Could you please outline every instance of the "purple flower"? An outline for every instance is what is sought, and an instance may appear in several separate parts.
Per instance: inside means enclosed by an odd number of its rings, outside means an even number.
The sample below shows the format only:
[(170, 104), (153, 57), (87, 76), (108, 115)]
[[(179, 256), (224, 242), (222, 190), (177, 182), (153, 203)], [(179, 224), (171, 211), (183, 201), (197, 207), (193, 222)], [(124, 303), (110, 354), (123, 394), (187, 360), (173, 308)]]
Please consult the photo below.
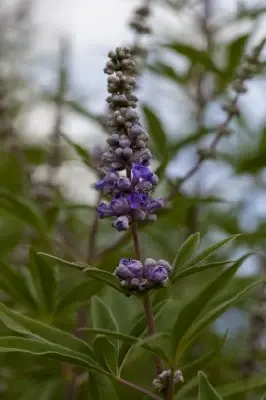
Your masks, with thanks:
[(133, 192), (126, 196), (126, 198), (132, 210), (133, 209), (138, 209), (144, 206), (145, 206), (146, 203), (148, 199), (148, 196), (144, 193), (133, 191)]
[(132, 172), (133, 178), (134, 178), (138, 181), (143, 180), (151, 182), (153, 174), (149, 169), (148, 167), (142, 164), (138, 163), (133, 163), (132, 168)]
[(110, 206), (114, 212), (113, 216), (114, 215), (118, 215), (117, 216), (128, 214), (130, 210), (130, 205), (126, 198), (124, 197), (119, 193), (119, 194), (115, 196), (112, 201), (111, 200)]
[(168, 273), (165, 267), (159, 265), (155, 265), (157, 266), (150, 268), (145, 271), (147, 275), (144, 276), (150, 281), (158, 283), (162, 283), (167, 280), (168, 276)]
[(131, 187), (131, 183), (130, 179), (126, 178), (120, 178), (117, 183), (117, 188), (122, 191), (126, 191), (130, 189)]
[(105, 182), (105, 179), (102, 179), (98, 181), (94, 184), (95, 189), (98, 190), (102, 190), (104, 186)]
[(106, 217), (114, 216), (115, 215), (114, 211), (110, 206), (110, 205), (104, 202), (100, 202), (100, 203), (97, 208), (97, 212), (98, 212), (100, 218), (102, 219)]
[(115, 269), (114, 274), (121, 280), (131, 280), (135, 278), (142, 278), (143, 271), (143, 267), (140, 261), (123, 258), (123, 259), (120, 260), (119, 266)]
[(149, 199), (146, 206), (147, 211), (151, 212), (151, 213), (160, 209), (164, 206), (164, 200), (161, 198), (158, 198), (154, 199)]
[(120, 216), (113, 222), (112, 226), (118, 231), (123, 231), (128, 229), (129, 228), (130, 218), (126, 216)]

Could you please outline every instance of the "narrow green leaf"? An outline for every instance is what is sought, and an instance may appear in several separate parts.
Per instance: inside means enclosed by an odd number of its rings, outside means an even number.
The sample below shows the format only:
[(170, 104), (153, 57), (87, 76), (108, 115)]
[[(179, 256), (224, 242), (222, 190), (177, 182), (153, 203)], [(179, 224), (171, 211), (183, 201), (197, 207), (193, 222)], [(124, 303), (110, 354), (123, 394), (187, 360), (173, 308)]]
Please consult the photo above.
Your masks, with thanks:
[(224, 246), (226, 244), (231, 242), (240, 236), (242, 235), (240, 234), (236, 234), (219, 242), (205, 249), (193, 258), (190, 262), (186, 264), (186, 268), (190, 267), (194, 265), (198, 264), (202, 262), (211, 255), (217, 250)]
[(114, 316), (109, 306), (100, 298), (95, 296), (92, 300), (91, 308), (93, 327), (97, 329), (97, 328), (101, 328), (106, 329), (113, 331), (118, 331), (118, 326)]
[(81, 340), (76, 338), (68, 333), (53, 327), (31, 318), (27, 317), (16, 312), (11, 310), (2, 303), (0, 303), (0, 320), (10, 329), (16, 332), (34, 337), (44, 341), (49, 342), (55, 343), (75, 351), (92, 356), (92, 350), (89, 345)]
[(172, 279), (175, 279), (175, 277), (179, 269), (182, 268), (191, 257), (197, 249), (199, 245), (200, 241), (200, 235), (199, 233), (195, 233), (188, 237), (182, 244), (179, 248), (176, 254), (173, 264), (173, 274)]
[(167, 138), (164, 127), (163, 127), (162, 123), (158, 117), (155, 113), (149, 106), (145, 105), (143, 107), (143, 111), (146, 119), (148, 128), (148, 132), (151, 136), (153, 141), (156, 148), (156, 154), (160, 160), (163, 157), (167, 156)]
[[(131, 337), (142, 337), (147, 331), (147, 326), (146, 317), (142, 312), (140, 316), (139, 314), (136, 319), (132, 323), (132, 327), (129, 332), (128, 335)], [(121, 365), (122, 366), (124, 362), (130, 351), (132, 343), (124, 341), (126, 342), (120, 347), (119, 356), (119, 365)], [(153, 305), (153, 313), (155, 322), (158, 317), (163, 311), (166, 305), (168, 304), (169, 300), (167, 300), (169, 299), (158, 302), (157, 304)]]
[(77, 269), (84, 270), (89, 267), (87, 266), (89, 265), (81, 263), (77, 262), (72, 262), (62, 259), (58, 257), (56, 257), (50, 254), (42, 252), (38, 252), (37, 255), (47, 257), (55, 261), (56, 263), (56, 264), (65, 266), (66, 265), (73, 267)]
[(198, 265), (182, 269), (180, 270), (182, 271), (178, 272), (172, 280), (172, 283), (174, 283), (184, 278), (185, 277), (211, 269), (216, 267), (220, 267), (228, 264), (232, 264), (233, 261), (223, 261), (219, 262), (215, 262), (211, 263), (203, 264)]
[(22, 221), (28, 225), (32, 226), (35, 229), (43, 236), (47, 232), (47, 228), (44, 220), (43, 219), (39, 210), (34, 203), (24, 198), (14, 195), (6, 190), (2, 189), (0, 191), (0, 207), (9, 213)]
[(216, 391), (209, 382), (207, 378), (203, 372), (201, 370), (198, 374), (199, 384), (199, 400), (222, 400), (222, 396), (221, 398)]
[(82, 282), (78, 284), (73, 288), (62, 296), (58, 298), (58, 301), (55, 310), (55, 314), (59, 314), (63, 312), (77, 307), (78, 306), (83, 305), (90, 302), (93, 295), (95, 295), (103, 287), (102, 283), (98, 281), (98, 282), (92, 279), (87, 279)]
[(169, 354), (167, 353), (169, 341), (170, 338), (168, 334), (164, 333), (159, 333), (149, 337), (142, 339), (135, 337), (104, 329), (82, 328), (81, 330), (88, 333), (93, 334), (98, 334), (105, 335), (108, 337), (115, 338), (131, 345), (136, 345), (144, 348), (157, 355), (164, 360), (170, 364), (172, 363)]
[(0, 281), (6, 292), (10, 295), (12, 299), (17, 301), (21, 305), (23, 305), (32, 310), (37, 311), (38, 307), (34, 297), (32, 295), (28, 289), (23, 274), (19, 271), (17, 271), (13, 268), (7, 263), (0, 261)]
[(84, 270), (84, 271), (88, 277), (95, 279), (108, 285), (120, 292), (123, 293), (123, 289), (121, 288), (119, 280), (111, 273), (110, 272), (91, 267), (89, 267)]
[(97, 335), (93, 341), (92, 346), (95, 357), (97, 361), (103, 368), (108, 370), (111, 374), (116, 375), (117, 373), (117, 349), (115, 345), (109, 340), (107, 338), (105, 335)]
[(168, 44), (164, 46), (188, 58), (193, 65), (195, 64), (202, 65), (207, 70), (217, 73), (221, 74), (221, 72), (212, 60), (206, 51), (202, 51), (197, 49), (196, 48), (184, 43), (182, 43), (175, 41), (175, 42)]
[(105, 376), (101, 376), (94, 373), (90, 373), (89, 380), (88, 391), (89, 389), (89, 398), (95, 400), (119, 400), (116, 390), (112, 381), (109, 377)]
[(229, 308), (234, 304), (249, 291), (254, 287), (264, 282), (263, 279), (255, 282), (248, 286), (243, 290), (235, 296), (219, 305), (208, 312), (199, 319), (191, 328), (187, 333), (184, 338), (180, 344), (180, 356), (184, 351), (185, 349), (191, 345), (198, 335), (202, 333), (202, 332), (209, 324), (217, 319), (221, 315)]
[(67, 135), (61, 133), (61, 135), (66, 142), (72, 147), (79, 156), (83, 162), (86, 166), (91, 167), (91, 162), (89, 153), (88, 149), (85, 148), (71, 140)]
[(92, 359), (86, 355), (82, 353), (77, 352), (54, 343), (38, 341), (36, 340), (12, 336), (13, 337), (0, 337), (0, 353), (9, 353), (16, 352), (28, 354), (33, 355), (37, 355), (45, 357), (51, 359), (66, 362), (80, 367), (84, 367), (90, 369), (95, 370), (102, 373), (105, 373), (97, 363)]
[(217, 388), (218, 393), (225, 399), (228, 397), (234, 396), (236, 395), (243, 394), (260, 389), (266, 388), (266, 382), (265, 375), (261, 375), (263, 376), (252, 377), (247, 380), (242, 380), (228, 384), (222, 386)]
[(173, 345), (178, 357), (179, 346), (181, 340), (187, 331), (193, 324), (200, 314), (211, 300), (228, 284), (236, 272), (239, 268), (246, 257), (246, 256), (240, 258), (234, 265), (228, 268), (218, 275), (219, 276), (209, 283), (187, 304), (182, 308), (173, 327), (172, 331)]
[(56, 289), (56, 284), (55, 275), (54, 271), (48, 263), (46, 259), (45, 261), (41, 256), (36, 254), (35, 252), (31, 251), (30, 256), (29, 271), (32, 277), (36, 291), (36, 298), (38, 299), (40, 308), (44, 313), (49, 314), (53, 313), (55, 303)]

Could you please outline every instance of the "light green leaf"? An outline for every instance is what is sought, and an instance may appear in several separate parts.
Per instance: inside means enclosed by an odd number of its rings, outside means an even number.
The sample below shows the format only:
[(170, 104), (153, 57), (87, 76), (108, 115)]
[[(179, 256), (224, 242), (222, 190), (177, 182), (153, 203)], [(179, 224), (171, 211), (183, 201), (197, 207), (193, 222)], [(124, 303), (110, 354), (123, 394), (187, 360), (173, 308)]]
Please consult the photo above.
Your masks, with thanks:
[(108, 285), (120, 292), (123, 293), (123, 289), (121, 288), (120, 283), (117, 277), (116, 277), (111, 273), (107, 271), (98, 269), (97, 268), (89, 267), (91, 268), (87, 268), (83, 271), (86, 273), (86, 276), (95, 279)]
[(178, 272), (172, 280), (172, 283), (174, 283), (184, 278), (185, 277), (211, 269), (218, 267), (224, 266), (228, 264), (232, 264), (233, 261), (223, 261), (219, 262), (215, 262), (211, 263), (203, 264), (198, 265), (182, 269), (180, 270), (182, 271)]
[(182, 244), (179, 248), (176, 254), (173, 264), (173, 272), (172, 279), (175, 279), (175, 277), (179, 269), (183, 267), (191, 257), (197, 249), (199, 245), (200, 241), (200, 235), (199, 233), (195, 233), (188, 237)]
[(209, 382), (207, 378), (203, 372), (201, 370), (198, 374), (199, 384), (199, 400), (222, 400), (222, 396), (221, 398), (216, 391)]
[(86, 264), (81, 263), (77, 262), (72, 262), (62, 259), (58, 257), (56, 257), (50, 254), (41, 252), (38, 252), (37, 255), (47, 257), (55, 261), (56, 263), (56, 264), (65, 266), (66, 265), (73, 267), (77, 269), (83, 270), (84, 271), (87, 267), (88, 269), (88, 265)]
[(70, 334), (26, 316), (20, 314), (14, 311), (12, 311), (2, 303), (0, 303), (0, 320), (10, 329), (21, 334), (29, 335), (30, 336), (46, 342), (51, 342), (63, 346), (72, 350), (78, 352), (85, 354), (92, 357), (93, 354), (90, 346), (81, 340), (76, 338)]
[(91, 167), (91, 162), (90, 157), (89, 150), (81, 146), (80, 144), (76, 143), (70, 139), (67, 135), (61, 133), (61, 135), (66, 142), (72, 147), (79, 156), (83, 162), (86, 166)]
[(240, 236), (242, 235), (240, 234), (236, 234), (217, 243), (205, 249), (193, 258), (190, 262), (186, 264), (186, 268), (193, 266), (202, 262), (211, 255), (217, 250), (224, 246), (226, 244), (231, 242)]
[(47, 358), (64, 362), (81, 367), (91, 369), (103, 373), (105, 373), (97, 363), (92, 359), (86, 355), (82, 353), (77, 352), (54, 343), (39, 341), (31, 339), (27, 339), (19, 337), (11, 336), (13, 337), (0, 337), (0, 353), (12, 353), (16, 352), (23, 353), (31, 355), (35, 355), (42, 356)]
[(209, 283), (187, 304), (183, 307), (179, 313), (178, 317), (173, 327), (172, 332), (173, 345), (176, 352), (176, 357), (178, 357), (180, 342), (183, 337), (189, 328), (193, 325), (195, 321), (202, 312), (207, 305), (219, 292), (225, 288), (241, 265), (244, 260), (246, 256), (241, 258), (232, 266), (228, 268), (218, 275), (219, 276)]

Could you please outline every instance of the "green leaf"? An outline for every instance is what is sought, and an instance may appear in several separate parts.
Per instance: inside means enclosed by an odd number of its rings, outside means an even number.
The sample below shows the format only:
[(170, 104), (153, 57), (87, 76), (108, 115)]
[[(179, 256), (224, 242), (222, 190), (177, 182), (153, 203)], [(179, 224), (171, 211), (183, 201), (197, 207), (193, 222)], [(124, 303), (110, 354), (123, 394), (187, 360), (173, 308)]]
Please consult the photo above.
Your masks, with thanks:
[(178, 270), (184, 266), (198, 248), (200, 241), (200, 235), (199, 233), (195, 233), (188, 237), (185, 241), (179, 248), (176, 254), (173, 264), (173, 272), (172, 279), (174, 279), (174, 281), (178, 271)]
[(109, 341), (105, 335), (97, 335), (93, 341), (92, 346), (95, 357), (95, 358), (100, 365), (114, 375), (117, 375), (117, 355), (118, 355), (116, 346), (110, 340)]
[(263, 376), (252, 377), (247, 380), (242, 380), (228, 384), (222, 386), (217, 388), (218, 393), (225, 399), (225, 398), (241, 394), (243, 394), (260, 389), (266, 388), (266, 382), (265, 375), (261, 375)]
[(183, 84), (187, 82), (188, 80), (188, 75), (187, 73), (183, 74), (178, 74), (176, 70), (171, 66), (165, 63), (161, 62), (157, 62), (152, 65), (149, 65), (148, 68), (151, 71), (173, 81), (178, 84)]
[[(129, 332), (129, 336), (132, 337), (142, 337), (147, 331), (147, 324), (146, 317), (142, 312), (140, 316), (139, 314), (136, 319), (132, 322), (132, 326)], [(126, 359), (131, 349), (131, 346), (133, 343), (128, 342), (124, 341), (126, 342), (120, 347), (119, 356), (119, 365), (121, 365), (121, 369)], [(163, 312), (164, 308), (168, 305), (169, 299), (158, 302), (157, 304), (153, 305), (153, 312), (155, 323), (158, 316)]]
[(17, 271), (13, 268), (7, 263), (0, 261), (0, 281), (5, 289), (6, 293), (10, 295), (13, 301), (17, 301), (19, 305), (23, 305), (32, 310), (37, 311), (38, 307), (35, 299), (30, 292), (25, 282), (25, 279), (23, 275), (20, 271)]
[(242, 235), (240, 234), (236, 234), (219, 242), (205, 249), (193, 258), (190, 262), (186, 264), (186, 268), (187, 268), (200, 263), (210, 256), (211, 255), (217, 250), (224, 246), (226, 244), (231, 242), (240, 236)]
[(49, 359), (61, 361), (66, 362), (70, 364), (98, 371), (102, 373), (105, 373), (97, 363), (85, 354), (77, 352), (54, 343), (48, 342), (44, 342), (31, 339), (27, 339), (19, 337), (11, 336), (13, 337), (0, 337), (0, 353), (9, 353), (16, 352), (23, 353), (31, 355), (36, 355), (45, 357)]
[(172, 332), (173, 345), (176, 352), (176, 359), (179, 355), (179, 350), (180, 342), (183, 337), (187, 331), (202, 312), (207, 305), (219, 292), (225, 288), (241, 265), (244, 260), (246, 256), (242, 257), (230, 267), (228, 268), (218, 275), (219, 276), (209, 283), (187, 304), (183, 307), (179, 313), (178, 317), (173, 327)]
[(34, 283), (34, 287), (36, 291), (36, 298), (38, 299), (40, 310), (46, 314), (51, 314), (54, 310), (56, 291), (56, 283), (54, 270), (51, 267), (41, 256), (36, 254), (35, 252), (31, 251), (30, 256), (29, 271), (32, 277)]
[(231, 42), (228, 48), (227, 70), (226, 72), (228, 75), (230, 80), (233, 78), (237, 68), (239, 66), (245, 51), (246, 44), (249, 37), (249, 35), (245, 34), (244, 34)]
[(117, 332), (112, 331), (104, 329), (82, 328), (81, 330), (88, 333), (92, 334), (96, 334), (105, 335), (111, 338), (115, 338), (131, 345), (136, 345), (144, 348), (157, 355), (168, 363), (170, 364), (172, 363), (169, 355), (167, 351), (169, 342), (169, 335), (165, 333), (158, 333), (140, 340), (139, 338)]
[(15, 195), (1, 188), (0, 193), (0, 208), (4, 209), (4, 210), (25, 223), (29, 225), (38, 231), (41, 235), (45, 235), (47, 228), (39, 210), (34, 203), (24, 198)]
[(91, 162), (90, 155), (88, 149), (85, 148), (71, 140), (67, 135), (61, 133), (61, 135), (66, 142), (72, 147), (79, 156), (83, 162), (86, 166), (91, 167)]
[(155, 113), (149, 106), (145, 105), (144, 104), (143, 109), (143, 110), (147, 124), (148, 132), (152, 138), (153, 141), (156, 149), (156, 154), (159, 159), (167, 157), (167, 138), (166, 133), (161, 121)]
[(84, 271), (88, 277), (95, 279), (108, 285), (120, 292), (123, 293), (123, 289), (121, 288), (119, 280), (111, 273), (110, 272), (91, 267), (89, 267), (84, 270)]
[(181, 43), (176, 41), (174, 42), (169, 44), (165, 44), (165, 48), (166, 47), (188, 58), (193, 65), (198, 64), (198, 65), (202, 65), (205, 69), (216, 73), (221, 74), (221, 72), (210, 57), (207, 52), (199, 50), (187, 44)]
[(92, 350), (90, 346), (81, 340), (76, 338), (70, 334), (48, 325), (36, 320), (20, 314), (14, 311), (12, 311), (2, 303), (0, 303), (0, 320), (10, 329), (21, 334), (25, 334), (43, 341), (55, 343), (70, 349), (74, 351), (78, 352), (92, 356)]
[(86, 279), (78, 284), (73, 288), (69, 291), (60, 297), (59, 296), (58, 300), (55, 313), (59, 314), (65, 311), (73, 308), (75, 309), (79, 306), (90, 302), (93, 295), (95, 295), (100, 290), (103, 285), (101, 283), (91, 279)]
[(212, 269), (216, 267), (220, 267), (229, 264), (230, 264), (234, 261), (222, 261), (220, 262), (215, 262), (204, 264), (202, 264), (183, 269), (178, 273), (175, 276), (172, 280), (172, 283), (174, 283), (184, 278), (185, 277), (198, 273), (205, 271), (209, 269)]
[(95, 296), (92, 300), (91, 308), (93, 327), (96, 328), (101, 328), (110, 330), (114, 331), (118, 331), (118, 326), (113, 314), (109, 306), (100, 298)]
[(184, 338), (184, 339), (180, 345), (180, 356), (187, 347), (191, 345), (191, 344), (197, 337), (210, 323), (214, 321), (242, 297), (255, 286), (264, 282), (263, 279), (255, 282), (248, 286), (243, 290), (235, 296), (224, 302), (211, 310), (201, 317), (191, 328), (187, 333)]
[(47, 253), (42, 252), (38, 252), (37, 255), (47, 257), (55, 261), (57, 265), (63, 265), (63, 266), (67, 265), (83, 271), (87, 268), (88, 268), (88, 265), (86, 264), (81, 263), (77, 262), (71, 262), (52, 255)]
[(216, 391), (209, 382), (205, 375), (201, 370), (198, 374), (199, 384), (199, 400), (222, 400), (222, 396), (221, 398)]
[(88, 391), (89, 389), (89, 398), (95, 400), (119, 400), (116, 390), (112, 381), (109, 377), (105, 376), (100, 376), (94, 373), (90, 373), (89, 380)]

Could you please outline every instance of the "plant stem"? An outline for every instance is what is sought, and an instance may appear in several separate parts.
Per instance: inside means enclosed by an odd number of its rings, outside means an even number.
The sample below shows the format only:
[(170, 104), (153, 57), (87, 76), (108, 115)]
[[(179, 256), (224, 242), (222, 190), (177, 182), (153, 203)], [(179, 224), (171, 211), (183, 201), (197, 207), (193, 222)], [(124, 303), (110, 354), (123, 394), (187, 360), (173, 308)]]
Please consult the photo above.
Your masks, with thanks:
[(173, 400), (174, 390), (174, 370), (175, 369), (171, 368), (171, 374), (169, 378), (169, 385), (167, 389), (167, 400)]
[(162, 397), (159, 396), (149, 391), (144, 388), (134, 384), (134, 383), (129, 382), (119, 377), (116, 378), (118, 382), (135, 390), (139, 392), (148, 396), (149, 396), (150, 399), (157, 400), (162, 400)]
[[(151, 297), (147, 294), (146, 294), (143, 301), (144, 309), (147, 322), (147, 326), (149, 335), (151, 336), (155, 334), (156, 332), (153, 313), (152, 306)], [(136, 222), (134, 222), (131, 226), (133, 239), (136, 258), (137, 260), (141, 261), (140, 245)], [(157, 375), (159, 375), (163, 370), (163, 364), (161, 360), (157, 357), (154, 358), (154, 359)]]

